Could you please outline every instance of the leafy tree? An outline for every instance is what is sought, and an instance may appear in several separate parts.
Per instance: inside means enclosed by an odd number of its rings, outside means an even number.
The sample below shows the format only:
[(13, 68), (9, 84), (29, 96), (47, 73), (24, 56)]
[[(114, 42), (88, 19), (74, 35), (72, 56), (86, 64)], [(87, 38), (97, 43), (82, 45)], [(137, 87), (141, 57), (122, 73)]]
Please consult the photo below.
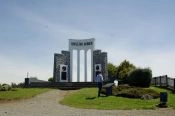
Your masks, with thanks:
[(135, 69), (136, 69), (136, 67), (128, 61), (126, 60), (125, 60), (122, 62), (121, 63), (117, 68), (117, 72), (116, 75), (118, 79), (123, 80), (124, 83), (127, 83), (127, 79), (129, 72)]
[(117, 68), (114, 64), (110, 63), (108, 63), (108, 76), (110, 80), (114, 80), (116, 78)]
[(53, 77), (51, 77), (47, 80), (50, 82), (53, 82)]

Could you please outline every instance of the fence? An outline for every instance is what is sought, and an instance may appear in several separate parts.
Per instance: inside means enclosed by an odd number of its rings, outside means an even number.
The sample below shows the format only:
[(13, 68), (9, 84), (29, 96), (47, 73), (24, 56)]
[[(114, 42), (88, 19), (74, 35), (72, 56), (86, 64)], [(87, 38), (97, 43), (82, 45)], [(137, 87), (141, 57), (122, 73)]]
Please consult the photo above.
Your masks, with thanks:
[(166, 75), (162, 75), (164, 76), (153, 77), (151, 83), (151, 84), (156, 86), (165, 87), (174, 91), (175, 93), (175, 78), (171, 78)]

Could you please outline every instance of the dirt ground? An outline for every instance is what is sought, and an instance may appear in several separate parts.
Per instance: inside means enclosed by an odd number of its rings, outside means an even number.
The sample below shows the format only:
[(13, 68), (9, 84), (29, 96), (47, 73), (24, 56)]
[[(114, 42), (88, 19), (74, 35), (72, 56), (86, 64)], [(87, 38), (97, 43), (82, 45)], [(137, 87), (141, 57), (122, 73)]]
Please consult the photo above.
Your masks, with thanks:
[(70, 91), (57, 90), (53, 90), (39, 95), (33, 98), (24, 100), (8, 102), (4, 103), (1, 102), (0, 105), (0, 116), (175, 116), (175, 110), (174, 110), (170, 108), (153, 110), (104, 110), (86, 109), (82, 109), (74, 108), (67, 106), (59, 104), (59, 102), (58, 101), (62, 99), (64, 96), (64, 95), (69, 93)]

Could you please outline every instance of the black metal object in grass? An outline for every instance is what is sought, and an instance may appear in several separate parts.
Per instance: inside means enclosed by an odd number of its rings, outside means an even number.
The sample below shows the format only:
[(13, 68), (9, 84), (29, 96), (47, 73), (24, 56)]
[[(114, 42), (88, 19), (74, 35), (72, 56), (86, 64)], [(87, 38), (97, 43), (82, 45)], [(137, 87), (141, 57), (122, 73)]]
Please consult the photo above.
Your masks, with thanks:
[(159, 102), (158, 107), (163, 108), (169, 107), (168, 106), (167, 104), (168, 100), (168, 93), (166, 92), (160, 92), (160, 104)]
[(108, 83), (104, 85), (103, 84), (102, 89), (105, 89), (106, 90), (105, 94), (106, 92), (106, 96), (112, 95), (112, 86), (114, 86), (114, 83)]

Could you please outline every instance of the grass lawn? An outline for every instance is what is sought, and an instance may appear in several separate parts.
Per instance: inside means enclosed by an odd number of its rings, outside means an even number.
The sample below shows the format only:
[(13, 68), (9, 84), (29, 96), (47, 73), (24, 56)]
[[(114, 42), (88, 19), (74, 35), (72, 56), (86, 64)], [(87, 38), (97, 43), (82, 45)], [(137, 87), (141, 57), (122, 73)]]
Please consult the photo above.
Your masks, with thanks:
[(24, 99), (33, 97), (41, 93), (48, 91), (50, 89), (42, 88), (18, 88), (16, 89), (14, 90), (16, 91), (0, 91), (0, 101), (6, 101), (13, 100)]
[(159, 92), (167, 92), (168, 94), (168, 106), (173, 108), (174, 110), (175, 108), (175, 93), (171, 92), (173, 91), (168, 90), (155, 87), (150, 87), (153, 89)]
[[(64, 104), (70, 106), (81, 108), (101, 109), (112, 109), (110, 110), (120, 109), (124, 110), (131, 109), (155, 109), (157, 104), (159, 104), (159, 98), (157, 99), (150, 100), (132, 99), (121, 97), (112, 96), (106, 97), (105, 96), (97, 98), (97, 88), (83, 88), (85, 89), (80, 89), (78, 92), (65, 96), (65, 98), (59, 103)], [(153, 89), (159, 92), (161, 91), (165, 92), (166, 90), (168, 93), (168, 105), (171, 107), (175, 108), (175, 103), (174, 105), (175, 99), (175, 94), (174, 94), (167, 90), (154, 87), (150, 87)]]

